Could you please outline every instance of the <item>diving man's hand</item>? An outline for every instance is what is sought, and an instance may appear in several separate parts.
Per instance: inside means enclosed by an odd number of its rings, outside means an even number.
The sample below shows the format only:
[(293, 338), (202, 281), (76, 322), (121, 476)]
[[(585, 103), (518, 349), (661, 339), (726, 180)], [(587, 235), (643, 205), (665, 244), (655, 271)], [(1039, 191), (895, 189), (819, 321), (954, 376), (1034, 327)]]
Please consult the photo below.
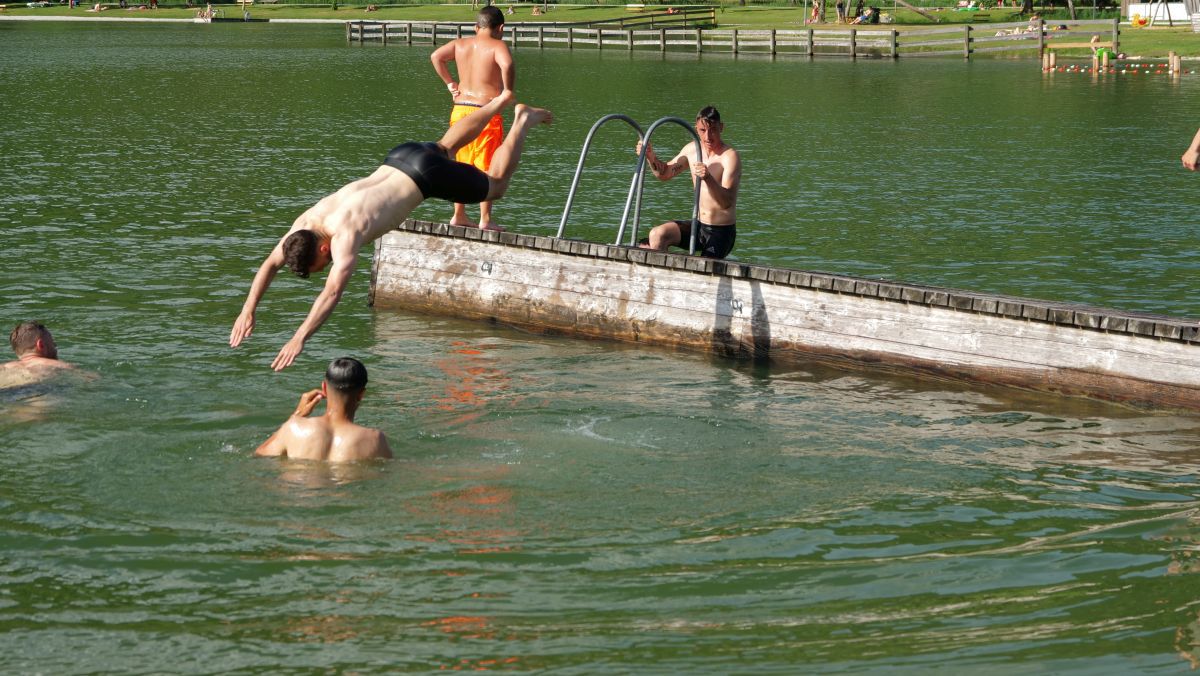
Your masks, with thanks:
[(253, 312), (242, 312), (234, 323), (230, 336), (230, 347), (237, 347), (245, 339), (252, 335), (255, 323), (255, 317)]
[(273, 361), (272, 366), (273, 370), (280, 371), (291, 365), (303, 350), (304, 346), (304, 339), (297, 337), (293, 337), (281, 350)]

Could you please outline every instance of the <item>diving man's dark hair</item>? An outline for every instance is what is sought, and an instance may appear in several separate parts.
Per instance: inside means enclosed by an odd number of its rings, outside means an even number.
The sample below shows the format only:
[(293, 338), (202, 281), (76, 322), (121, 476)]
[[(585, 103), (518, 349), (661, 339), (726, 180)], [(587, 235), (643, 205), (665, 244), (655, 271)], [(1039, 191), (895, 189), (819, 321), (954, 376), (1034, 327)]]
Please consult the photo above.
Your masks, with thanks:
[(367, 372), (365, 366), (356, 359), (348, 357), (341, 357), (333, 360), (328, 367), (325, 376), (325, 380), (329, 386), (344, 394), (351, 394), (361, 391), (366, 387), (368, 380)]
[(283, 241), (283, 249), (285, 264), (289, 269), (301, 278), (308, 278), (310, 269), (316, 259), (319, 247), (318, 237), (311, 231), (302, 229), (294, 232)]
[(496, 28), (504, 25), (505, 19), (503, 12), (496, 6), (488, 6), (481, 9), (477, 15), (477, 26), (487, 29)]

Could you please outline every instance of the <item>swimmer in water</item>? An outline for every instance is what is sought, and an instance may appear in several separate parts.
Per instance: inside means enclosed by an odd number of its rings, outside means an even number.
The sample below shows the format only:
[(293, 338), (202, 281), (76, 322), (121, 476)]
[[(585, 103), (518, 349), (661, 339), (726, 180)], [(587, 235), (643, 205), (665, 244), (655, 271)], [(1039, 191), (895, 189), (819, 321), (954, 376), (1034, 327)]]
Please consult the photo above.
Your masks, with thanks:
[(50, 332), (41, 322), (25, 321), (17, 325), (10, 334), (10, 344), (18, 359), (0, 365), (5, 372), (20, 371), (27, 371), (32, 374), (40, 374), (47, 375), (65, 369), (75, 369), (73, 365), (59, 359), (56, 342)]
[(533, 126), (553, 121), (549, 111), (517, 103), (511, 129), (495, 155), (488, 173), (451, 159), (457, 151), (479, 135), (491, 118), (516, 100), (513, 92), (506, 90), (449, 129), (437, 143), (405, 143), (393, 149), (374, 174), (346, 185), (304, 212), (261, 265), (230, 335), (230, 347), (236, 347), (253, 333), (256, 307), (279, 269), (285, 265), (302, 278), (333, 263), (324, 286), (302, 324), (273, 360), (272, 368), (278, 372), (294, 362), (307, 341), (330, 316), (346, 288), (362, 247), (398, 226), (424, 200), (435, 197), (453, 202), (472, 203), (498, 199), (504, 194), (517, 167), (526, 135)]
[[(378, 458), (393, 458), (384, 432), (354, 424), (354, 417), (363, 398), (368, 380), (366, 367), (356, 359), (344, 357), (333, 360), (328, 367), (320, 389), (315, 389), (303, 394), (296, 410), (284, 424), (256, 450), (255, 455), (336, 462), (345, 462)], [(308, 417), (321, 399), (326, 400), (326, 413), (313, 419)]]

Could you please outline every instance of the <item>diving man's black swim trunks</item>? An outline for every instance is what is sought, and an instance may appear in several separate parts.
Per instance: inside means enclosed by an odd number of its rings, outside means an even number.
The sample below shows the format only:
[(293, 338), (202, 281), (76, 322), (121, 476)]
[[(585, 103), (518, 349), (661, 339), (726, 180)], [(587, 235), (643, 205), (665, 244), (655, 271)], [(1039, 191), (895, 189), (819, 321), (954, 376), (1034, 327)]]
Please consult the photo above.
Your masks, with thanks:
[[(699, 229), (696, 235), (697, 253), (705, 257), (719, 259), (725, 258), (733, 249), (736, 237), (736, 224), (713, 226), (699, 221)], [(690, 232), (691, 220), (674, 220), (682, 233)], [(689, 245), (689, 236), (684, 236), (682, 240), (677, 246), (687, 249)]]
[(400, 170), (412, 179), (426, 198), (434, 197), (457, 203), (472, 204), (486, 201), (489, 190), (489, 178), (484, 172), (472, 166), (452, 160), (437, 143), (408, 142), (395, 147), (386, 157), (384, 164)]

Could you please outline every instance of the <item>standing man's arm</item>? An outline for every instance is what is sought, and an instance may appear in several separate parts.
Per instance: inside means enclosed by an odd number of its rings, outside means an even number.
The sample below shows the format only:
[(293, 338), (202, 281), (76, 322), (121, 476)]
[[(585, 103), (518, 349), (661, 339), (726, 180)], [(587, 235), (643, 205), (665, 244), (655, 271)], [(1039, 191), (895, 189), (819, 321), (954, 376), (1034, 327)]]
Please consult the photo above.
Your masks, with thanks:
[(261, 265), (254, 278), (247, 298), (230, 334), (230, 347), (236, 347), (245, 339), (251, 336), (255, 322), (255, 312), (258, 304), (278, 271), (285, 264), (281, 240)]
[(290, 436), (288, 432), (288, 427), (295, 418), (306, 418), (324, 396), (320, 389), (314, 389), (303, 394), (295, 411), (283, 425), (255, 450), (255, 455), (274, 457), (285, 455), (287, 450), (287, 441)]
[(500, 70), (502, 86), (502, 90), (515, 91), (515, 64), (507, 44), (501, 41), (495, 52), (496, 63)]
[(446, 85), (453, 99), (457, 99), (460, 93), (458, 85), (449, 69), (448, 63), (455, 60), (457, 40), (454, 40), (443, 45), (434, 51), (431, 55), (431, 62), (436, 72)]
[(1189, 170), (1196, 171), (1200, 161), (1200, 131), (1198, 131), (1189, 147), (1182, 157), (1183, 166)]
[(332, 263), (325, 286), (315, 300), (309, 313), (291, 340), (286, 343), (272, 363), (272, 368), (276, 371), (280, 371), (292, 364), (297, 356), (301, 353), (308, 338), (319, 329), (332, 313), (348, 285), (349, 280), (357, 263), (357, 248), (350, 244), (335, 241), (332, 245)]
[(697, 162), (692, 165), (692, 171), (697, 179), (703, 181), (708, 192), (719, 209), (726, 210), (732, 208), (736, 201), (737, 192), (741, 176), (740, 156), (733, 150), (723, 164), (722, 178), (719, 182), (707, 170), (707, 166), (701, 162)]

